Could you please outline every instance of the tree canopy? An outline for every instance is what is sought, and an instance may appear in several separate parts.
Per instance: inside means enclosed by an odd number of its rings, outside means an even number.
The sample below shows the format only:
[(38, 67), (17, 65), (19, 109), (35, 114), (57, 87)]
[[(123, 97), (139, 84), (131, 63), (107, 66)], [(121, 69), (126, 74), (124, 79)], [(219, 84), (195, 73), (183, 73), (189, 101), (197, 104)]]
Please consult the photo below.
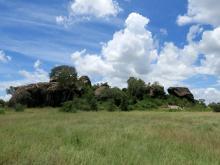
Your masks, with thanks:
[(51, 81), (56, 81), (60, 83), (60, 85), (65, 86), (69, 86), (73, 84), (74, 84), (77, 79), (77, 72), (75, 68), (75, 67), (63, 65), (61, 66), (56, 67), (51, 70), (50, 77)]

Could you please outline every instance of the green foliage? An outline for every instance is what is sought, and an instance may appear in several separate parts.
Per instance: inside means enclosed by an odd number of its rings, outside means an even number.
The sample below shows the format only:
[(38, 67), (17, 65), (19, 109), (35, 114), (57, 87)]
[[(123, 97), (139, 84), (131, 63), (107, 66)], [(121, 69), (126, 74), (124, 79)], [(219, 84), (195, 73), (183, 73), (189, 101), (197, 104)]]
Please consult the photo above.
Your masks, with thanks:
[(68, 74), (76, 78), (77, 78), (77, 72), (75, 68), (70, 66), (63, 65), (61, 66), (55, 67), (51, 70), (50, 77), (50, 78), (54, 78), (59, 77), (59, 75), (63, 72), (65, 72), (70, 73)]
[(13, 108), (15, 111), (16, 112), (24, 112), (24, 111), (26, 107), (24, 105), (20, 104), (15, 104)]
[(63, 105), (60, 110), (60, 111), (65, 112), (72, 112), (76, 113), (78, 111), (98, 111), (97, 99), (96, 101), (95, 97), (84, 96), (83, 98), (74, 98), (73, 101), (70, 101), (63, 103)]
[(5, 102), (4, 100), (0, 99), (0, 107), (4, 107), (6, 103)]
[(64, 66), (59, 66), (52, 69), (50, 75), (50, 79), (55, 81), (59, 82), (62, 87), (69, 87), (75, 85), (77, 80), (77, 72), (75, 68), (70, 66), (62, 65)]
[(89, 100), (90, 110), (93, 111), (98, 111), (98, 107), (97, 100), (95, 98), (91, 98), (93, 99)]
[(124, 97), (125, 93), (121, 90), (118, 88), (109, 88), (103, 91), (100, 98), (101, 98), (101, 101), (106, 101), (110, 99), (113, 100), (115, 105), (120, 106), (122, 98)]
[(1, 108), (0, 109), (0, 115), (5, 114), (5, 109)]
[(146, 97), (142, 100), (137, 102), (133, 107), (134, 110), (150, 110), (157, 109), (167, 104), (166, 101), (167, 100), (156, 98)]
[(133, 107), (134, 110), (149, 110), (156, 109), (159, 107), (153, 102), (151, 102), (144, 100), (140, 101), (137, 102), (139, 103), (136, 103)]
[(117, 108), (115, 104), (113, 99), (109, 99), (111, 100), (108, 100), (107, 105), (107, 111), (111, 112), (116, 111)]
[(160, 82), (155, 82), (152, 84), (149, 83), (146, 87), (147, 92), (146, 92), (148, 96), (155, 98), (159, 98), (161, 99), (165, 98), (165, 96), (166, 94), (163, 86), (158, 83)]
[(166, 100), (168, 105), (176, 105), (182, 107), (191, 107), (195, 104), (191, 102), (186, 99), (182, 99), (171, 95), (168, 95)]
[(91, 109), (89, 104), (87, 100), (82, 98), (74, 98), (73, 101), (73, 107), (74, 105), (78, 112), (79, 111), (90, 111)]
[(60, 109), (60, 111), (65, 112), (69, 112), (76, 113), (77, 111), (77, 110), (72, 101), (68, 101), (68, 102), (63, 103), (63, 105)]
[(128, 94), (132, 97), (139, 99), (137, 100), (142, 100), (144, 95), (146, 91), (146, 85), (144, 81), (143, 80), (132, 77), (130, 77), (127, 82), (128, 84), (128, 90), (127, 88)]
[(87, 86), (87, 87), (84, 88), (85, 92), (84, 90), (84, 95), (81, 97), (85, 99), (89, 107), (89, 110), (92, 111), (98, 111), (98, 106), (97, 99), (95, 97), (94, 92), (92, 88)]
[(122, 98), (120, 106), (121, 111), (128, 111), (129, 109), (129, 105), (128, 98), (126, 96), (122, 97)]
[(194, 105), (193, 103), (191, 107), (189, 107), (187, 108), (191, 111), (198, 112), (205, 112), (210, 111), (204, 102), (199, 101), (195, 101)]
[(220, 112), (220, 103), (212, 103), (208, 106), (212, 108), (213, 112)]

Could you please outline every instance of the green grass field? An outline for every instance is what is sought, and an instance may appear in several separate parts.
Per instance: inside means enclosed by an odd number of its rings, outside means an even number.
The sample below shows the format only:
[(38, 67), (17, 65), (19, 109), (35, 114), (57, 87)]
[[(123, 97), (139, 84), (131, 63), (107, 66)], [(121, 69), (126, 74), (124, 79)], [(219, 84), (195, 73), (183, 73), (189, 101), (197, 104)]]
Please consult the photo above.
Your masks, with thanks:
[(0, 165), (10, 164), (27, 165), (67, 165), (71, 164), (76, 165), (108, 165), (161, 165), (220, 165), (220, 114), (208, 112), (201, 113), (193, 112), (175, 112), (171, 113), (167, 112), (115, 112), (81, 112), (73, 114), (58, 112), (57, 109), (47, 109), (30, 109), (20, 113), (10, 112), (6, 112), (6, 114), (0, 115)]

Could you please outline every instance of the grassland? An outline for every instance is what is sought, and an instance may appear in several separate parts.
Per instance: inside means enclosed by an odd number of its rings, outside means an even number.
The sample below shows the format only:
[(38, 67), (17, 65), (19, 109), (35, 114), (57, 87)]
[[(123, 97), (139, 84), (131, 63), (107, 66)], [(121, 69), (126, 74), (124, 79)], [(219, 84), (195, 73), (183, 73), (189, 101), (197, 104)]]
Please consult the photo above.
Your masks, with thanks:
[(197, 112), (138, 112), (134, 111), (125, 113), (121, 112), (80, 112), (75, 114), (63, 113), (59, 112), (55, 109), (30, 109), (20, 113), (10, 112), (6, 112), (6, 114), (0, 115), (0, 165), (16, 164), (21, 165), (67, 165), (71, 164), (78, 165), (104, 165), (108, 164), (113, 165), (178, 165), (220, 165), (220, 114), (205, 112), (201, 113)]

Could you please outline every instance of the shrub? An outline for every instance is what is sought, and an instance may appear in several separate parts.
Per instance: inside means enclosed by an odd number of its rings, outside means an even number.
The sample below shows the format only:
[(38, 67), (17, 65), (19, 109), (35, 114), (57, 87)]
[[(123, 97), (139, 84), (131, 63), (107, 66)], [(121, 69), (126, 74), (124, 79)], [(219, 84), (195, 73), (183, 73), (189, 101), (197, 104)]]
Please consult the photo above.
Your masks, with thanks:
[(14, 110), (17, 112), (23, 112), (24, 111), (26, 107), (24, 105), (20, 104), (15, 104), (14, 106)]
[(204, 103), (197, 101), (195, 101), (194, 105), (193, 105), (187, 109), (189, 109), (189, 111), (204, 112), (210, 111), (210, 109), (208, 109), (206, 105)]
[(152, 84), (148, 83), (150, 84), (146, 85), (146, 92), (147, 96), (153, 97), (154, 98), (158, 98), (162, 99), (166, 97), (165, 96), (166, 94), (163, 86), (158, 83), (160, 82), (155, 82)]
[(93, 99), (92, 97), (92, 99), (88, 101), (87, 99), (83, 98), (74, 98), (73, 101), (70, 101), (63, 103), (62, 108), (61, 106), (60, 111), (65, 112), (74, 112), (74, 113), (78, 111), (97, 111), (98, 109), (97, 102), (94, 97)]
[(59, 82), (59, 85), (66, 88), (67, 87), (74, 87), (76, 86), (77, 78), (77, 72), (75, 68), (70, 66), (62, 65), (63, 66), (59, 66), (52, 69), (50, 74), (50, 78), (52, 81), (56, 81)]
[(111, 112), (116, 111), (116, 107), (117, 108), (115, 104), (114, 105), (114, 101), (115, 100), (111, 99), (107, 102), (107, 111)]
[(89, 102), (91, 112), (92, 111), (98, 111), (98, 109), (97, 100), (94, 98), (92, 98)]
[(5, 110), (2, 108), (0, 108), (0, 115), (3, 114), (5, 114)]
[(63, 103), (63, 105), (60, 110), (60, 111), (65, 112), (71, 112), (76, 113), (77, 111), (76, 107), (74, 107), (74, 105), (72, 101), (68, 101), (68, 102)]
[(83, 97), (86, 101), (85, 105), (86, 104), (88, 104), (89, 110), (94, 111), (98, 111), (97, 99), (95, 98), (94, 91), (93, 92), (92, 88), (89, 87), (88, 89), (88, 87), (84, 89), (87, 89), (85, 91), (85, 95), (84, 93)]
[(186, 99), (185, 98), (183, 99), (170, 95), (168, 95), (166, 100), (168, 105), (176, 105), (182, 107), (190, 107), (194, 106), (194, 104)]
[(50, 77), (51, 79), (56, 78), (54, 79), (58, 78), (59, 78), (59, 77), (63, 72), (68, 73), (69, 77), (72, 77), (77, 78), (77, 72), (75, 68), (70, 66), (64, 65), (55, 67), (51, 70)]
[(137, 98), (138, 100), (142, 100), (144, 95), (146, 91), (146, 85), (144, 81), (143, 80), (132, 77), (130, 77), (127, 82), (128, 84), (128, 88), (127, 90), (130, 96), (133, 97)]
[(118, 88), (107, 88), (109, 89), (105, 89), (102, 93), (100, 97), (101, 98), (100, 100), (102, 101), (113, 100), (115, 105), (120, 106), (123, 95), (124, 97), (124, 92)]
[(121, 103), (120, 107), (121, 111), (128, 111), (129, 109), (128, 105), (129, 106), (128, 98), (127, 97), (123, 97), (121, 101)]
[(0, 99), (0, 107), (4, 107), (6, 103), (5, 102), (4, 100)]
[(212, 103), (208, 106), (212, 108), (213, 112), (220, 112), (220, 103)]

